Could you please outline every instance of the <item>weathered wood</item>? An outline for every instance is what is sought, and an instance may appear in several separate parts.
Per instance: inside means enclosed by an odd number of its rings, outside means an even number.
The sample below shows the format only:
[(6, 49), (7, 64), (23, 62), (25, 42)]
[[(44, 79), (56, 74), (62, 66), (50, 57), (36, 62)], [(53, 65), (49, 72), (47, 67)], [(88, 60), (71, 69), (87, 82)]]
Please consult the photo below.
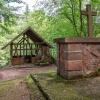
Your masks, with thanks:
[[(14, 56), (18, 56), (18, 51), (17, 53), (18, 45), (13, 45)], [(14, 49), (15, 47), (15, 51)]]
[(27, 55), (27, 43), (26, 45), (26, 57)]
[[(23, 44), (22, 42), (23, 46), (23, 49), (25, 49), (24, 41), (25, 35), (24, 33), (23, 36)], [(25, 50), (23, 50), (23, 57), (25, 54)]]
[[(21, 55), (21, 44), (20, 47), (19, 51), (20, 49), (20, 57)], [(18, 49), (17, 48), (17, 50), (18, 50)]]
[(28, 37), (29, 38), (34, 42), (41, 42), (39, 43), (43, 42), (43, 45), (45, 45), (51, 48), (51, 45), (48, 43), (41, 37), (36, 33), (38, 32), (36, 32), (30, 27), (29, 27), (26, 29), (21, 33), (13, 39), (7, 44), (3, 47), (0, 49), (4, 49), (8, 46), (13, 42), (18, 39), (18, 38), (24, 34), (26, 34)]
[[(48, 49), (51, 47), (48, 43), (43, 40), (45, 39), (43, 39), (38, 35), (30, 28), (27, 29), (16, 37), (10, 42), (1, 49), (3, 49), (7, 47), (9, 44), (10, 46), (10, 52), (11, 60), (13, 65), (26, 63), (30, 63), (34, 62), (35, 63), (39, 61), (40, 61), (40, 59), (44, 58), (49, 59), (49, 57), (45, 54), (48, 54), (49, 50), (44, 50), (46, 49), (42, 47), (44, 46), (49, 48)], [(39, 53), (40, 51), (41, 53), (41, 54), (38, 58)], [(17, 40), (20, 36), (20, 38), (17, 42)], [(13, 41), (13, 45), (12, 43)]]
[(13, 47), (12, 48), (13, 44), (12, 42), (10, 45), (10, 54), (11, 60), (13, 55), (12, 53), (14, 52), (12, 51)]
[(33, 55), (32, 51), (33, 49), (32, 48), (32, 44), (30, 44), (31, 53), (31, 57)]
[(93, 36), (93, 20), (92, 16), (96, 16), (97, 14), (97, 12), (92, 11), (91, 6), (92, 5), (86, 5), (86, 11), (82, 11), (81, 14), (87, 16), (87, 20), (88, 28), (87, 27), (88, 31), (88, 37), (92, 38)]
[[(33, 49), (29, 49), (31, 48), (27, 49), (27, 50), (39, 50), (35, 48)], [(18, 50), (20, 51), (21, 50), (26, 50), (26, 49), (16, 49)], [(15, 49), (13, 49), (13, 50), (17, 50)]]

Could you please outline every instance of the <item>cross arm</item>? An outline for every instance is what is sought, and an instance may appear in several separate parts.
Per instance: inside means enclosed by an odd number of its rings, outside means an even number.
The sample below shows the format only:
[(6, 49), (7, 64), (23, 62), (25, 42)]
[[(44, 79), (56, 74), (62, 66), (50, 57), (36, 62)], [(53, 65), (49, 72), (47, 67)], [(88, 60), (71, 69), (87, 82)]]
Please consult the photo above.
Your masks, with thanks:
[[(83, 15), (87, 15), (89, 14), (85, 11), (81, 11), (81, 14)], [(97, 12), (93, 11), (92, 14), (92, 16), (96, 16), (97, 14)]]
[(92, 16), (96, 16), (97, 14), (97, 12), (93, 11), (92, 14)]

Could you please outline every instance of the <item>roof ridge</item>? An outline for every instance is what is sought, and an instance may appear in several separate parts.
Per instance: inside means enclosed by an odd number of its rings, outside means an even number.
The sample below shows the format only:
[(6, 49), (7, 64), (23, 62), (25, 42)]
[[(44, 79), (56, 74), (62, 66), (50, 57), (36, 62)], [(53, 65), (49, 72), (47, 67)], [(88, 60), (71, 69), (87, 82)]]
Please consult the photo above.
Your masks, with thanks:
[[(36, 42), (36, 37), (38, 41), (40, 41), (40, 42), (42, 41), (42, 42), (44, 42), (44, 45), (46, 45), (48, 46), (51, 47), (51, 45), (48, 43), (35, 30), (33, 30), (33, 28), (30, 26), (25, 29), (24, 31), (21, 32), (21, 33), (19, 34), (4, 46), (4, 47), (1, 48), (2, 50), (4, 49), (8, 46), (14, 41), (19, 38), (22, 34), (26, 34), (31, 40)], [(30, 35), (34, 35), (34, 37)], [(29, 31), (29, 32), (26, 31)], [(29, 33), (29, 32), (31, 32)], [(35, 33), (33, 34), (33, 33)], [(28, 35), (29, 35), (29, 36)]]

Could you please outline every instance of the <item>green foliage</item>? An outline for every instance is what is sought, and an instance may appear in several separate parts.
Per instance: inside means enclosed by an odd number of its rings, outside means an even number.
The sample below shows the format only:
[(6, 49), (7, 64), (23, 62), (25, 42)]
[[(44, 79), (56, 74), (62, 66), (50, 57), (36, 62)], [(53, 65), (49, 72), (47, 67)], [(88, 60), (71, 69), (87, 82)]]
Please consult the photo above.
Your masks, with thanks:
[[(0, 47), (1, 47), (8, 42), (15, 36), (20, 32), (24, 30), (26, 27), (30, 26), (38, 33), (48, 42), (52, 45), (53, 49), (51, 49), (51, 53), (52, 52), (54, 57), (56, 57), (56, 44), (54, 43), (54, 39), (56, 38), (65, 37), (69, 38), (70, 37), (78, 37), (83, 36), (81, 37), (86, 37), (87, 33), (87, 24), (86, 17), (83, 16), (83, 21), (81, 20), (80, 9), (81, 11), (81, 6), (85, 6), (84, 4), (85, 0), (49, 0), (47, 3), (43, 2), (44, 4), (44, 9), (40, 9), (32, 11), (30, 11), (28, 5), (26, 5), (25, 11), (26, 12), (18, 16), (17, 15), (13, 13), (13, 11), (9, 5), (8, 0), (1, 0), (0, 3), (0, 16), (2, 16), (3, 20), (0, 21)], [(0, 62), (8, 62), (10, 57), (9, 56), (9, 49), (1, 51), (0, 52)], [(95, 36), (100, 37), (100, 28), (99, 30), (100, 24), (94, 23), (94, 32)], [(100, 4), (100, 2), (97, 0), (91, 0), (91, 3), (94, 9), (95, 9), (96, 6)], [(9, 0), (9, 2), (15, 2), (21, 3), (20, 0)], [(54, 10), (53, 9), (54, 6), (54, 9), (58, 9), (56, 11)], [(49, 13), (46, 13), (47, 12)], [(9, 33), (11, 34), (8, 34)]]
[(10, 6), (11, 1), (12, 2), (21, 3), (21, 0), (0, 0), (0, 32), (4, 34), (5, 33), (10, 33), (11, 31), (11, 29), (10, 28), (14, 25), (16, 25), (17, 16), (14, 12), (16, 8), (16, 12), (18, 9), (17, 8)]
[(39, 99), (40, 100), (44, 100), (44, 98), (38, 88), (35, 83), (30, 76), (27, 76), (26, 80), (25, 80), (27, 84), (29, 90), (31, 94), (30, 93), (31, 99), (31, 100), (35, 100)]

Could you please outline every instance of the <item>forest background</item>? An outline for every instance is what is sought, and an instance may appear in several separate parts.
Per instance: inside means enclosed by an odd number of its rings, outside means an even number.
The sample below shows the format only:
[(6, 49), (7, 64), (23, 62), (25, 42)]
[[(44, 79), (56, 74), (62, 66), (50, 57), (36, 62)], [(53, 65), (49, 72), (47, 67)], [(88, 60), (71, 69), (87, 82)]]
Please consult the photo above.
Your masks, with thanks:
[[(71, 37), (87, 37), (87, 19), (86, 17), (81, 15), (81, 10), (85, 10), (86, 4), (91, 4), (93, 10), (97, 10), (98, 13), (96, 17), (93, 17), (94, 25), (94, 36), (96, 37), (100, 37), (100, 19), (99, 15), (100, 7), (100, 0), (33, 0), (35, 3), (30, 7), (31, 6), (24, 1), (26, 0), (0, 0), (0, 48), (10, 41), (12, 39), (23, 30), (29, 26), (30, 26), (38, 33), (48, 42), (54, 47), (51, 50), (52, 55), (55, 57), (56, 57), (56, 43), (55, 45), (54, 40), (55, 38), (64, 37), (68, 38)], [(2, 67), (8, 64), (10, 60), (10, 58), (9, 49), (7, 48), (4, 50), (0, 50), (0, 67)]]

